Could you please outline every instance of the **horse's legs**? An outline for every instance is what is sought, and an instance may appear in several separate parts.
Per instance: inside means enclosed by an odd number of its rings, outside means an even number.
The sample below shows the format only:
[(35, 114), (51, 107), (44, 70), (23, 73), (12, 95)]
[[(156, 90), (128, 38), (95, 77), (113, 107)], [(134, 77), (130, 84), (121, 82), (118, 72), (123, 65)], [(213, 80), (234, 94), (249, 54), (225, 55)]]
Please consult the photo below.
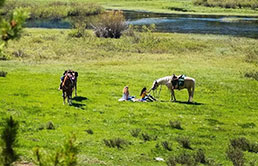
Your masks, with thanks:
[(75, 84), (75, 96), (77, 96), (77, 81)]
[(191, 98), (192, 94), (191, 88), (186, 89), (188, 90), (188, 96), (189, 94), (188, 102), (191, 102), (192, 100), (192, 96)]
[(63, 104), (65, 104), (65, 100), (66, 96), (65, 92), (63, 90)]
[(175, 103), (176, 99), (175, 94), (174, 95), (174, 90), (172, 89), (170, 89), (171, 93), (171, 97), (170, 101), (174, 101)]
[(69, 91), (68, 95), (67, 96), (68, 104), (71, 105), (72, 105), (72, 91)]
[(191, 92), (191, 102), (192, 102), (194, 94), (195, 87), (193, 85)]

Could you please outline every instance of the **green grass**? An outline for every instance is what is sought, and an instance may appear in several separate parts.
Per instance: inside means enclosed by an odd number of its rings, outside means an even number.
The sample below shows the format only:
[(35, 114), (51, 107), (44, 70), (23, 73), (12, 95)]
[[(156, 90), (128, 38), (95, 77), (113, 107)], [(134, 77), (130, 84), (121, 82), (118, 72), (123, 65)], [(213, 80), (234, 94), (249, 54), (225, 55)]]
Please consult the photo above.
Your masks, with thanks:
[[(134, 10), (147, 11), (152, 12), (169, 13), (192, 14), (197, 14), (220, 15), (239, 15), (254, 16), (258, 16), (258, 12), (257, 9), (246, 8), (236, 9), (229, 9), (218, 7), (209, 7), (194, 5), (194, 2), (191, 0), (158, 0), (160, 1), (154, 0), (79, 0), (75, 1), (72, 1), (82, 6), (86, 3), (95, 3), (100, 5), (107, 9)], [(53, 2), (56, 2), (56, 0), (38, 0), (34, 1), (30, 0), (27, 3), (41, 5), (43, 5), (43, 7), (36, 8), (36, 13), (41, 11), (44, 7)], [(62, 6), (57, 8), (51, 9), (54, 7), (50, 7), (45, 11), (51, 11), (58, 14), (63, 13), (70, 8), (63, 8)], [(60, 2), (72, 2), (67, 0), (63, 0)], [(20, 2), (25, 3), (23, 0), (17, 0)], [(16, 0), (14, 4), (18, 4)]]
[[(246, 73), (257, 71), (257, 61), (247, 61), (246, 58), (257, 58), (258, 43), (255, 39), (236, 37), (213, 35), (150, 33), (137, 33), (135, 37), (124, 36), (120, 39), (95, 38), (92, 31), (87, 31), (87, 38), (73, 38), (69, 37), (70, 30), (30, 29), (25, 29), (24, 36), (18, 41), (13, 41), (8, 44), (7, 54), (12, 55), (8, 61), (0, 61), (0, 71), (9, 72), (5, 77), (0, 77), (1, 92), (0, 97), (0, 123), (3, 124), (3, 119), (11, 115), (20, 122), (18, 152), (23, 156), (23, 160), (32, 160), (32, 148), (37, 147), (44, 148), (47, 152), (52, 152), (63, 145), (64, 141), (71, 132), (76, 135), (79, 146), (79, 164), (85, 165), (166, 165), (166, 162), (156, 162), (153, 157), (161, 157), (166, 160), (171, 156), (178, 156), (182, 151), (197, 152), (200, 147), (204, 150), (206, 158), (210, 158), (223, 165), (232, 165), (226, 154), (227, 146), (233, 138), (245, 137), (253, 142), (257, 141), (258, 132), (257, 113), (258, 108), (257, 101), (258, 82), (254, 79), (245, 77)], [(166, 88), (162, 87), (160, 99), (164, 102), (143, 103), (123, 102), (116, 101), (122, 96), (122, 90), (125, 85), (129, 85), (130, 94), (139, 97), (140, 90), (145, 86), (150, 87), (155, 79), (174, 74), (185, 74), (196, 79), (196, 88), (194, 101), (203, 105), (192, 105), (169, 102), (169, 94)], [(78, 95), (88, 99), (81, 102), (74, 100), (75, 106), (62, 105), (61, 92), (57, 90), (63, 71), (69, 68), (78, 71)], [(119, 138), (127, 142), (121, 149), (107, 147), (103, 140), (109, 140)], [(176, 141), (180, 137), (189, 138), (192, 150), (186, 150)], [(187, 90), (175, 91), (178, 101), (187, 101)], [(256, 153), (244, 152), (246, 161), (250, 161), (258, 157)], [(169, 121), (180, 121), (181, 130), (171, 128)], [(172, 144), (171, 151), (162, 148), (161, 143), (166, 141)], [(51, 121), (54, 125), (55, 130), (47, 130), (46, 125)], [(131, 132), (137, 129), (141, 129), (137, 137), (132, 137)], [(150, 141), (143, 141), (142, 134), (150, 136)], [(93, 134), (88, 134), (89, 130), (93, 130)], [(19, 51), (24, 54), (11, 53)]]

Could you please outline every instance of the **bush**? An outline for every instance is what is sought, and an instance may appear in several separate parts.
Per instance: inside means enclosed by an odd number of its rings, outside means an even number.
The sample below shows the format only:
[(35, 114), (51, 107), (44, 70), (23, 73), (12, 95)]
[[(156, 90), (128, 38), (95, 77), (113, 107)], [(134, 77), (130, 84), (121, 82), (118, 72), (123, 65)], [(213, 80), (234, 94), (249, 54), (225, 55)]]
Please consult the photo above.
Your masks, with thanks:
[(55, 128), (54, 123), (53, 125), (53, 121), (52, 123), (51, 121), (46, 124), (46, 129), (50, 130), (54, 130)]
[(126, 141), (120, 138), (113, 138), (115, 139), (111, 139), (107, 140), (105, 139), (103, 140), (105, 144), (105, 145), (111, 148), (115, 148), (115, 147), (119, 149), (124, 147), (122, 146), (127, 144), (127, 142)]
[(0, 71), (0, 77), (6, 77), (7, 73), (8, 72), (2, 71)]
[(184, 151), (183, 153), (179, 154), (176, 158), (176, 162), (182, 165), (193, 166), (197, 165), (194, 158), (191, 154), (187, 153)]
[(248, 72), (250, 73), (246, 73), (245, 76), (245, 77), (250, 78), (252, 78), (258, 81), (258, 72)]
[(249, 152), (258, 153), (258, 144), (256, 143), (251, 143), (249, 146), (249, 151), (248, 149)]
[(233, 146), (229, 145), (228, 149), (226, 153), (227, 153), (227, 157), (231, 160), (234, 166), (244, 166), (244, 162), (245, 160), (244, 158), (244, 154), (241, 150), (241, 149), (237, 147), (235, 149)]
[(122, 11), (110, 11), (112, 12), (107, 12), (101, 15), (100, 18), (100, 19), (96, 25), (92, 25), (94, 29), (95, 34), (97, 37), (112, 38), (120, 38), (122, 34), (122, 32), (126, 30), (128, 27), (125, 21), (125, 18)]
[(237, 138), (230, 140), (230, 143), (233, 148), (238, 148), (244, 151), (248, 151), (250, 148), (250, 143), (246, 138), (242, 137), (241, 138)]
[(185, 137), (181, 137), (177, 138), (178, 143), (180, 143), (181, 144), (183, 148), (190, 149), (192, 150), (192, 147), (191, 149), (189, 138)]
[(183, 130), (182, 126), (181, 128), (181, 123), (178, 121), (169, 121), (170, 127), (173, 128), (181, 130)]
[(175, 157), (169, 157), (167, 161), (166, 162), (168, 166), (176, 166), (177, 164)]
[(202, 149), (199, 149), (196, 153), (194, 157), (196, 162), (198, 162), (204, 164), (207, 162), (206, 159), (204, 152)]
[(253, 143), (246, 139), (247, 138), (242, 137), (241, 138), (237, 138), (230, 140), (230, 144), (233, 148), (237, 148), (243, 150), (241, 151), (246, 151), (256, 153), (258, 153), (258, 145), (257, 143)]
[(193, 166), (198, 165), (198, 163), (212, 165), (217, 165), (214, 162), (212, 163), (206, 160), (203, 150), (199, 149), (196, 153), (197, 154), (191, 154), (184, 151), (182, 153), (175, 157), (169, 157), (167, 161), (167, 165), (170, 166), (176, 166), (178, 164), (182, 165)]
[(142, 133), (142, 138), (146, 143), (146, 141), (150, 141), (151, 140), (151, 136), (150, 135), (146, 133)]

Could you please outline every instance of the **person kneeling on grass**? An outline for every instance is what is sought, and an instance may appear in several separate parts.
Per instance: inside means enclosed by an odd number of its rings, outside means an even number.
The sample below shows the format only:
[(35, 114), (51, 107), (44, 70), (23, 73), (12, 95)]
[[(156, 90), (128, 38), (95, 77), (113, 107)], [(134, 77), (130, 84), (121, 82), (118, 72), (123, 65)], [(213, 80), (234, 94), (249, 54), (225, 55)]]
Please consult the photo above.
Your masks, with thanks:
[(152, 102), (157, 100), (152, 96), (149, 94), (148, 95), (147, 89), (145, 86), (141, 91), (141, 95), (140, 93), (141, 98), (140, 101), (143, 102)]
[(123, 94), (122, 98), (119, 99), (119, 101), (134, 101), (132, 100), (136, 97), (133, 96), (130, 96), (129, 91), (129, 87), (127, 86), (125, 86), (123, 90)]

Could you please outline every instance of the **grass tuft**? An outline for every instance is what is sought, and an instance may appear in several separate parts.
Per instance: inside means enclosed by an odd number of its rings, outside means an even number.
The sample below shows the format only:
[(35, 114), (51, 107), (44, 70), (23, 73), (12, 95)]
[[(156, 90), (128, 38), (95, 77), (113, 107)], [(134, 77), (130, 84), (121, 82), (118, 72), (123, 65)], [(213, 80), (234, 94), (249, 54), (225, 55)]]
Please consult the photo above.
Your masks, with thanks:
[(183, 128), (181, 126), (181, 122), (179, 121), (171, 121), (170, 119), (169, 123), (171, 128), (180, 129), (178, 130), (183, 130)]
[(127, 145), (127, 141), (123, 140), (125, 139), (117, 138), (113, 138), (115, 139), (110, 139), (106, 140), (106, 139), (103, 140), (106, 146), (110, 147), (111, 148), (116, 148), (120, 149), (123, 148), (123, 145)]
[(163, 148), (169, 151), (172, 151), (172, 143), (171, 143), (167, 141), (163, 141), (162, 143), (161, 141), (161, 145), (163, 146)]
[(46, 128), (46, 129), (50, 130), (54, 130), (55, 128), (54, 124), (52, 123), (54, 122), (49, 121), (48, 123), (47, 121)]
[(132, 129), (130, 132), (133, 137), (138, 137), (139, 133), (140, 135), (141, 129), (137, 128), (138, 129)]
[(190, 145), (190, 141), (188, 137), (178, 137), (177, 139), (178, 143), (182, 145), (183, 148), (192, 150), (191, 146)]
[(94, 133), (92, 129), (89, 129), (85, 130), (87, 133), (92, 135)]
[(6, 77), (7, 73), (8, 72), (2, 71), (0, 71), (0, 77)]
[(252, 78), (256, 80), (257, 82), (258, 80), (258, 72), (248, 72), (250, 73), (246, 73), (245, 76), (245, 77), (250, 78)]
[(230, 145), (229, 146), (226, 152), (227, 156), (232, 162), (234, 166), (244, 166), (245, 161), (244, 156), (244, 154), (240, 148), (236, 147), (236, 148)]

